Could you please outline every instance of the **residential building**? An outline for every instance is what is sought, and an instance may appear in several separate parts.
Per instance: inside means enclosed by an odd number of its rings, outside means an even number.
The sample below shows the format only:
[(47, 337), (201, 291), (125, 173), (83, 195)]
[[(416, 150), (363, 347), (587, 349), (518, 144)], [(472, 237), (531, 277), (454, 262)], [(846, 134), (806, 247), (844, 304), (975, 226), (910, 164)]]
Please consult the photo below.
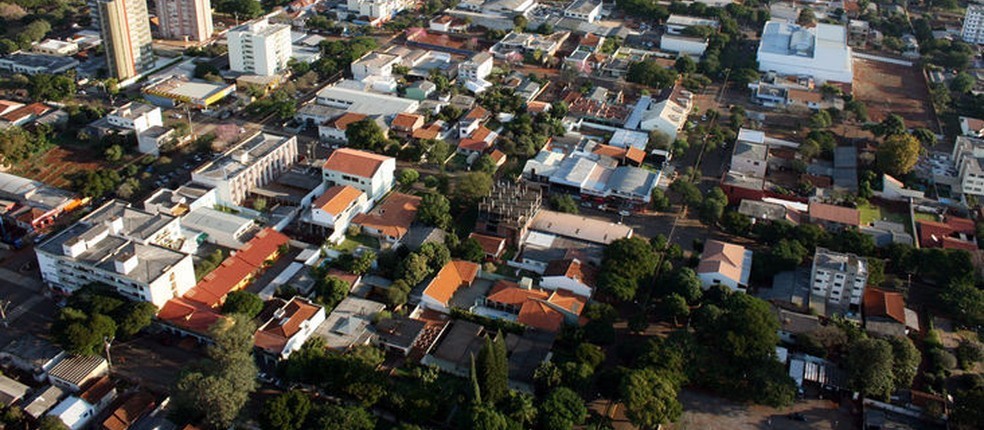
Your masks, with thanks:
[(328, 186), (347, 185), (364, 192), (370, 201), (375, 202), (391, 190), (394, 184), (396, 161), (393, 157), (389, 157), (365, 151), (348, 148), (341, 148), (332, 152), (322, 168), (325, 182)]
[(326, 316), (324, 308), (315, 304), (304, 298), (295, 297), (288, 301), (278, 298), (267, 303), (267, 311), (258, 316), (258, 320), (265, 321), (255, 332), (254, 341), (255, 346), (268, 357), (272, 358), (274, 362), (288, 359), (291, 354), (299, 350), (325, 320)]
[(0, 70), (9, 72), (29, 75), (42, 74), (60, 74), (76, 68), (80, 63), (71, 57), (20, 52), (18, 51), (0, 58)]
[(290, 25), (284, 24), (271, 24), (265, 17), (229, 30), (227, 34), (229, 53), (230, 69), (235, 72), (265, 76), (279, 74), (285, 71), (292, 52)]
[(591, 23), (597, 20), (602, 10), (602, 0), (574, 0), (564, 11), (564, 17), (585, 21)]
[(910, 330), (919, 331), (918, 315), (912, 310), (905, 307), (905, 300), (902, 293), (888, 291), (872, 287), (864, 290), (863, 301), (864, 324), (866, 331), (885, 336), (907, 336)]
[(138, 76), (152, 68), (155, 60), (152, 48), (152, 41), (146, 0), (96, 0), (100, 18), (99, 22), (110, 75), (122, 82)]
[(423, 115), (407, 114), (402, 113), (395, 116), (389, 126), (391, 131), (394, 132), (409, 136), (414, 132), (424, 126), (425, 120)]
[(326, 240), (335, 244), (340, 243), (345, 237), (348, 228), (353, 218), (366, 210), (368, 200), (365, 193), (348, 185), (337, 185), (329, 188), (312, 204), (311, 213), (311, 223), (330, 229), (331, 233), (327, 235)]
[(558, 31), (548, 35), (543, 35), (531, 33), (523, 33), (511, 32), (493, 46), (490, 51), (498, 58), (522, 60), (524, 54), (529, 53), (540, 52), (544, 58), (548, 58), (554, 55), (572, 33), (565, 31)]
[(408, 86), (405, 91), (405, 98), (418, 101), (422, 101), (427, 99), (437, 90), (437, 86), (433, 82), (422, 80), (413, 83)]
[(957, 178), (959, 182), (957, 191), (961, 194), (977, 196), (984, 196), (984, 167), (982, 167), (982, 160), (984, 160), (984, 139), (975, 138), (964, 136), (958, 136), (955, 141), (953, 152), (951, 158), (957, 171)]
[(476, 106), (459, 119), (458, 126), (458, 138), (464, 138), (470, 135), (490, 117), (490, 113), (485, 109), (480, 106)]
[(397, 14), (413, 5), (413, 2), (406, 0), (348, 0), (345, 4), (349, 13), (348, 16), (355, 19), (355, 22), (378, 26), (388, 21)]
[(99, 379), (93, 381), (77, 396), (70, 396), (61, 402), (50, 411), (48, 415), (56, 417), (62, 421), (70, 430), (78, 430), (87, 427), (90, 421), (94, 418), (116, 398), (117, 390), (115, 384), (111, 382), (108, 376), (103, 376)]
[(589, 299), (593, 294), (599, 272), (598, 268), (576, 258), (568, 258), (550, 261), (541, 276), (540, 287), (546, 290), (555, 291), (565, 291)]
[(848, 227), (858, 227), (860, 224), (860, 212), (856, 209), (813, 201), (809, 203), (808, 215), (810, 222), (821, 225), (830, 230), (839, 230)]
[(472, 262), (460, 260), (452, 260), (444, 265), (428, 283), (421, 294), (420, 303), (425, 308), (445, 313), (449, 312), (451, 298), (460, 288), (471, 286), (480, 270), (480, 266)]
[(484, 233), (507, 238), (509, 244), (516, 245), (520, 244), (527, 235), (530, 224), (542, 206), (542, 196), (538, 187), (529, 187), (522, 183), (501, 182), (494, 184), (490, 195), (483, 198), (479, 205), (479, 212), (475, 229), (475, 233)]
[(21, 404), (23, 410), (25, 414), (35, 420), (39, 419), (60, 402), (65, 394), (65, 390), (53, 385), (49, 385), (38, 390), (33, 394), (23, 400)]
[(419, 208), (422, 199), (416, 196), (395, 192), (388, 195), (369, 212), (356, 215), (352, 220), (351, 224), (359, 227), (363, 233), (379, 239), (383, 244), (393, 246), (400, 243), (403, 237), (407, 234)]
[(55, 39), (46, 39), (32, 47), (32, 51), (41, 54), (57, 56), (71, 56), (79, 52), (79, 45), (72, 41), (66, 41)]
[[(553, 333), (559, 333), (565, 325), (576, 325), (587, 301), (586, 297), (574, 294), (565, 290), (545, 290), (531, 288), (527, 285), (521, 285), (510, 281), (500, 280), (495, 283), (487, 296), (478, 301), (471, 311), (480, 315), (486, 315), (492, 318), (513, 321), (526, 326)], [(493, 310), (489, 313), (486, 309)]]
[(342, 300), (328, 316), (316, 328), (313, 335), (318, 337), (325, 341), (325, 346), (329, 349), (336, 351), (346, 351), (353, 347), (372, 343), (375, 336), (371, 328), (372, 322), (375, 316), (386, 308), (385, 304), (352, 296), (348, 296)]
[(961, 116), (959, 119), (962, 135), (975, 138), (984, 138), (984, 120), (968, 117)]
[(760, 72), (775, 72), (782, 75), (802, 75), (811, 76), (819, 83), (830, 82), (851, 83), (853, 79), (851, 49), (847, 44), (846, 30), (844, 26), (820, 23), (813, 27), (804, 27), (783, 21), (770, 21), (765, 24), (757, 56)]
[(486, 51), (482, 51), (477, 53), (465, 61), (458, 64), (458, 73), (459, 79), (468, 80), (483, 80), (491, 74), (494, 62), (492, 54)]
[(28, 232), (34, 232), (48, 227), (61, 215), (78, 207), (82, 204), (81, 198), (70, 192), (49, 186), (41, 182), (32, 180), (0, 171), (0, 199), (4, 200), (0, 206), (0, 216), (5, 224), (18, 226)]
[(166, 128), (162, 126), (153, 126), (141, 132), (137, 133), (137, 151), (143, 154), (149, 154), (156, 157), (160, 154), (160, 150), (163, 146), (179, 141), (174, 128)]
[(362, 57), (352, 62), (350, 68), (354, 80), (362, 81), (371, 76), (388, 77), (392, 76), (393, 72), (393, 66), (400, 64), (401, 58), (395, 55), (377, 52), (369, 52)]
[(348, 126), (354, 123), (362, 121), (370, 118), (366, 115), (348, 112), (343, 114), (332, 120), (329, 120), (318, 126), (319, 137), (322, 142), (335, 142), (348, 143), (347, 132)]
[(495, 260), (499, 259), (506, 250), (507, 240), (506, 238), (471, 232), (468, 237), (470, 239), (474, 239), (481, 247), (485, 253), (487, 259)]
[(984, 5), (976, 3), (969, 3), (967, 6), (961, 32), (961, 36), (964, 41), (968, 43), (979, 44), (984, 44)]
[(120, 129), (131, 130), (138, 133), (145, 131), (152, 127), (162, 127), (163, 123), (161, 113), (161, 109), (158, 107), (137, 102), (131, 102), (111, 111), (106, 117), (109, 124)]
[(100, 430), (121, 430), (130, 429), (136, 423), (152, 412), (156, 405), (156, 401), (153, 395), (145, 391), (139, 391), (131, 395), (110, 414), (103, 421)]
[(7, 405), (14, 405), (26, 395), (29, 389), (29, 387), (15, 380), (3, 375), (0, 375), (0, 404)]
[(208, 40), (214, 32), (212, 20), (211, 0), (156, 0), (157, 14), (159, 21), (160, 32), (163, 37), (169, 39), (176, 39), (197, 42), (202, 42)]
[(479, 156), (487, 152), (493, 147), (494, 142), (498, 137), (498, 133), (492, 131), (484, 126), (480, 126), (467, 137), (461, 139), (457, 147), (456, 152), (467, 156)]
[(694, 106), (694, 95), (683, 87), (678, 81), (673, 87), (666, 90), (655, 99), (647, 95), (641, 96), (625, 123), (625, 128), (631, 130), (636, 129), (648, 131), (658, 130), (666, 134), (671, 140), (675, 139), (678, 133), (684, 126)]
[(730, 170), (762, 178), (766, 176), (768, 160), (768, 148), (764, 143), (765, 133), (760, 131), (742, 128), (739, 132), (733, 151)]
[(439, 15), (429, 21), (429, 30), (444, 33), (465, 33), (470, 25), (465, 20), (449, 15)]
[(193, 246), (183, 239), (178, 218), (163, 214), (152, 214), (136, 208), (122, 201), (114, 200), (93, 211), (68, 228), (35, 247), (40, 272), (46, 285), (65, 294), (70, 294), (83, 286), (93, 283), (104, 283), (129, 299), (149, 302), (160, 308), (170, 299), (181, 296), (196, 283), (191, 255), (180, 250), (186, 246)]
[(852, 19), (848, 23), (847, 27), (848, 33), (848, 42), (852, 47), (865, 48), (872, 32), (870, 23), (867, 21)]
[(229, 148), (218, 158), (201, 166), (191, 173), (192, 181), (216, 188), (217, 201), (224, 204), (240, 205), (245, 199), (251, 189), (268, 184), (280, 174), (288, 170), (298, 159), (297, 136), (282, 136), (260, 131), (248, 137), (241, 142)]
[(970, 219), (951, 216), (947, 216), (940, 222), (936, 221), (916, 220), (920, 248), (931, 248), (960, 249), (973, 252), (979, 250), (976, 236), (976, 229), (975, 222)]
[(702, 288), (706, 290), (715, 285), (723, 285), (734, 291), (745, 292), (749, 284), (752, 262), (753, 252), (742, 246), (715, 240), (709, 240), (705, 244), (696, 272), (701, 282)]
[(60, 348), (48, 341), (32, 335), (25, 335), (12, 340), (0, 350), (0, 361), (21, 371), (30, 374), (38, 381), (47, 380), (47, 372), (62, 359), (66, 357), (66, 353)]
[(413, 348), (423, 340), (426, 341), (425, 335), (429, 332), (429, 323), (418, 319), (409, 318), (401, 316), (392, 316), (394, 317), (383, 319), (375, 324), (376, 340), (376, 344), (390, 351), (398, 352), (404, 356), (408, 356)]
[(719, 29), (720, 24), (717, 19), (688, 16), (683, 15), (671, 14), (667, 19), (665, 24), (666, 28), (666, 33), (672, 35), (679, 35), (684, 34), (686, 29), (694, 26), (708, 27), (715, 30)]
[(103, 357), (92, 355), (78, 355), (65, 358), (57, 363), (48, 373), (49, 380), (52, 384), (61, 388), (69, 392), (75, 393), (81, 391), (89, 382), (108, 374), (109, 370), (108, 362)]
[(811, 292), (810, 307), (822, 315), (827, 312), (819, 312), (827, 307), (832, 307), (846, 309), (850, 307), (858, 308), (861, 304), (868, 277), (868, 264), (866, 259), (850, 253), (839, 253), (818, 247), (815, 252), (811, 274)]

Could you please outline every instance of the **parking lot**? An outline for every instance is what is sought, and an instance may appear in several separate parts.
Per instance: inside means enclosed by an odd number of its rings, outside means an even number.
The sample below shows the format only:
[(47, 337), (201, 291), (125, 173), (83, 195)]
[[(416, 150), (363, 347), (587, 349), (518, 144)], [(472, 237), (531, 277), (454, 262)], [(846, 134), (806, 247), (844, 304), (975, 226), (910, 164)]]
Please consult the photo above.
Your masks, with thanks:
[(851, 430), (860, 428), (851, 413), (851, 405), (847, 403), (840, 404), (824, 399), (812, 399), (798, 401), (791, 406), (783, 408), (774, 408), (765, 406), (741, 404), (693, 390), (683, 390), (680, 395), (680, 400), (683, 405), (684, 414), (677, 423), (662, 428), (674, 430), (765, 430), (772, 429), (795, 430), (819, 429), (832, 430)]

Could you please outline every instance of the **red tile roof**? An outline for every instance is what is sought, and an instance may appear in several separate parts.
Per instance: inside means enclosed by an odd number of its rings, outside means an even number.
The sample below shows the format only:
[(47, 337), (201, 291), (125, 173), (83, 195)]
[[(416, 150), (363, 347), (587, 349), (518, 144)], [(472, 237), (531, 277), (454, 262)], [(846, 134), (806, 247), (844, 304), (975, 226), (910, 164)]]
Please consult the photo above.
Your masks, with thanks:
[(744, 267), (744, 257), (746, 250), (743, 246), (727, 243), (715, 240), (710, 240), (705, 244), (703, 253), (699, 264), (696, 271), (698, 273), (705, 273), (720, 274), (740, 283), (742, 279), (742, 275)]
[(265, 228), (233, 255), (224, 260), (220, 266), (208, 274), (194, 287), (185, 294), (184, 298), (208, 307), (214, 307), (220, 305), (224, 300), (227, 294), (242, 287), (251, 280), (253, 275), (262, 269), (266, 261), (276, 257), (282, 245), (286, 245), (290, 241), (287, 236), (271, 228)]
[(424, 119), (422, 116), (418, 115), (403, 113), (398, 113), (391, 123), (392, 128), (405, 131), (413, 131), (422, 126)]
[(175, 298), (168, 301), (160, 311), (157, 316), (159, 319), (177, 327), (191, 332), (203, 334), (208, 333), (209, 329), (219, 320), (224, 317), (213, 309), (205, 305), (180, 298)]
[(412, 138), (424, 140), (436, 139), (440, 133), (442, 127), (436, 122), (425, 127), (414, 130), (412, 134)]
[(865, 289), (863, 300), (864, 318), (883, 317), (892, 319), (902, 324), (906, 324), (905, 313), (905, 306), (904, 299), (901, 293), (885, 291), (877, 288), (869, 287)]
[(296, 297), (282, 307), (283, 316), (272, 318), (256, 331), (254, 339), (255, 346), (264, 350), (278, 355), (282, 353), (288, 341), (301, 330), (302, 323), (314, 317), (322, 308), (306, 300)]
[(332, 186), (327, 190), (313, 203), (313, 207), (317, 207), (330, 214), (337, 215), (344, 211), (354, 202), (358, 200), (360, 196), (364, 194), (363, 192), (347, 185)]
[(484, 152), (490, 148), (491, 148), (492, 144), (486, 141), (467, 137), (460, 140), (458, 147), (462, 149), (477, 152)]
[(505, 153), (497, 149), (493, 149), (493, 150), (490, 154), (490, 156), (497, 166), (500, 166), (506, 162), (507, 156)]
[(549, 262), (544, 272), (544, 276), (561, 276), (576, 280), (588, 286), (593, 288), (598, 274), (598, 269), (583, 263), (575, 258), (572, 259), (556, 260)]
[(356, 113), (345, 113), (339, 117), (332, 123), (334, 128), (343, 131), (345, 131), (350, 124), (361, 121), (369, 117), (365, 115)]
[(18, 108), (5, 114), (0, 117), (1, 118), (7, 121), (15, 123), (29, 116), (39, 116), (51, 110), (51, 108), (41, 103), (34, 103)]
[(476, 240), (486, 254), (492, 256), (493, 258), (497, 258), (501, 255), (505, 248), (506, 239), (501, 237), (492, 236), (473, 232), (468, 237)]
[(927, 221), (921, 220), (917, 222), (917, 226), (919, 233), (920, 246), (926, 248), (962, 249), (969, 251), (974, 251), (978, 249), (975, 238), (976, 230), (974, 222), (969, 219), (954, 217), (947, 217), (944, 222)]
[(356, 215), (352, 220), (353, 224), (378, 230), (387, 236), (401, 238), (406, 234), (415, 217), (421, 203), (422, 198), (415, 196), (396, 192), (389, 195), (370, 212)]
[(363, 178), (369, 178), (373, 177), (384, 162), (393, 158), (370, 152), (348, 148), (341, 148), (333, 151), (323, 166), (325, 170), (337, 171), (346, 174)]
[(93, 406), (97, 404), (113, 390), (116, 388), (115, 382), (114, 384), (107, 374), (91, 382), (78, 396)]
[(518, 309), (517, 322), (532, 327), (553, 332), (559, 332), (566, 319), (563, 311), (578, 317), (582, 313), (586, 303), (586, 299), (566, 291), (551, 291), (521, 288), (514, 282), (501, 280), (496, 282), (486, 300), (497, 304), (509, 306)]
[(290, 239), (289, 237), (271, 228), (265, 228), (236, 252), (235, 256), (250, 264), (259, 268), (268, 260), (276, 257), (279, 252), (281, 246), (287, 245)]
[(487, 117), (490, 114), (487, 110), (480, 106), (476, 106), (470, 111), (465, 115), (463, 119), (470, 120), (481, 120)]
[(822, 203), (814, 202), (809, 205), (809, 215), (811, 219), (838, 223), (857, 227), (860, 223), (860, 212), (856, 209)]
[(141, 391), (139, 391), (128, 399), (121, 405), (107, 418), (102, 422), (102, 430), (126, 430), (136, 421), (151, 411), (156, 405), (155, 399), (151, 394)]
[(460, 287), (471, 284), (474, 280), (480, 268), (478, 264), (471, 262), (460, 260), (453, 260), (444, 265), (440, 271), (433, 278), (423, 292), (423, 294), (446, 306), (453, 295)]

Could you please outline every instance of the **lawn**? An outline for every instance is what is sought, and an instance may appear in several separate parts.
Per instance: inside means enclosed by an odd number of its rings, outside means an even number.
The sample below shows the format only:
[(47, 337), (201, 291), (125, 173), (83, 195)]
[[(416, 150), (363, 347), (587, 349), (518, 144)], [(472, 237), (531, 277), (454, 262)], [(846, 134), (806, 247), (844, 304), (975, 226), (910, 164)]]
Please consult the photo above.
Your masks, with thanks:
[(939, 220), (937, 216), (938, 215), (926, 213), (916, 212), (915, 211), (914, 216), (916, 221), (927, 221), (938, 222)]
[(908, 216), (903, 213), (889, 212), (869, 202), (858, 206), (862, 225), (867, 225), (875, 221), (882, 220), (900, 223), (905, 225), (908, 224)]
[(343, 252), (351, 252), (360, 246), (363, 246), (374, 249), (379, 249), (379, 243), (378, 239), (364, 234), (361, 234), (357, 236), (346, 236), (342, 243), (334, 247), (337, 250)]

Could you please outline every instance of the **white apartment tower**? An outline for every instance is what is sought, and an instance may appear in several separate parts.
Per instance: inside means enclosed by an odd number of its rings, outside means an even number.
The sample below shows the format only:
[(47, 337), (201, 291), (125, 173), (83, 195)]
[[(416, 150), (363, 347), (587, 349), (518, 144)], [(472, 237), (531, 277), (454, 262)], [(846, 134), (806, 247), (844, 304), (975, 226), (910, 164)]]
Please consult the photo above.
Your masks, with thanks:
[(99, 21), (110, 75), (122, 81), (132, 78), (145, 71), (149, 70), (154, 64), (154, 57), (152, 49), (152, 41), (146, 0), (97, 0), (97, 6), (99, 14)]
[(811, 293), (810, 306), (815, 309), (828, 306), (844, 308), (851, 306), (860, 306), (868, 276), (868, 267), (866, 259), (850, 253), (838, 253), (822, 248), (816, 248), (811, 274)]
[(984, 5), (971, 3), (967, 7), (961, 33), (962, 38), (965, 42), (977, 44), (984, 44)]
[(229, 31), (227, 35), (231, 71), (266, 76), (275, 75), (285, 70), (292, 53), (290, 26), (285, 24), (270, 24), (267, 18), (262, 19), (237, 27)]
[(170, 39), (176, 39), (200, 42), (209, 39), (213, 33), (212, 13), (210, 0), (156, 0), (157, 11), (160, 22), (160, 30), (162, 37)]

